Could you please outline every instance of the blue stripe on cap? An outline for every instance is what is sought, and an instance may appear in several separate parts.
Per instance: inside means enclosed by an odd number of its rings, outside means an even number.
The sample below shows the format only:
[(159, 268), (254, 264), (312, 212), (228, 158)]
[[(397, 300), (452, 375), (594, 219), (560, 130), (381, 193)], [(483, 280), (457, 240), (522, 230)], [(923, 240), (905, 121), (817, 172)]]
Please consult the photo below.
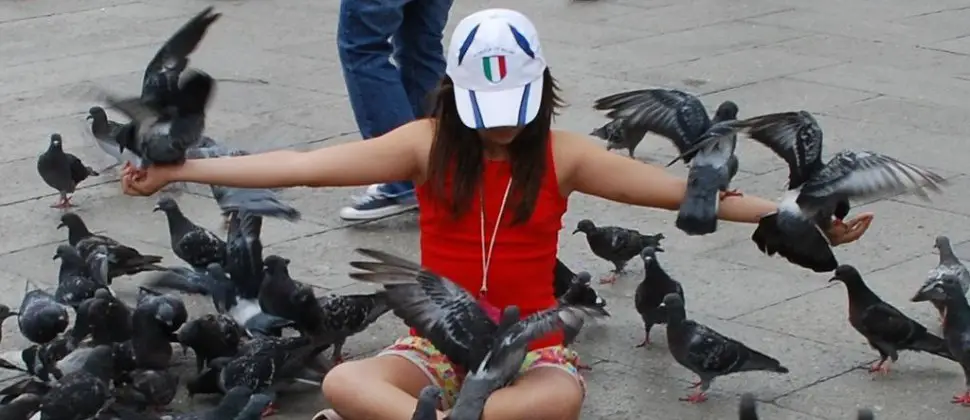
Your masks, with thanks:
[(524, 35), (523, 35), (513, 26), (509, 23), (509, 27), (516, 42), (519, 46), (530, 58), (535, 59), (535, 52), (533, 51), (529, 42)]
[(532, 82), (524, 86), (521, 100), (520, 105), (518, 119), (518, 125), (521, 126), (526, 124), (526, 119), (527, 109), (529, 102), (529, 96), (532, 86)]
[(459, 50), (458, 63), (461, 66), (463, 59), (467, 53), (475, 37), (480, 26), (480, 24), (474, 27), (469, 33), (466, 38), (463, 42)]
[(474, 91), (469, 90), (469, 98), (471, 103), (477, 129), (484, 129), (485, 125), (483, 119), (477, 99)]

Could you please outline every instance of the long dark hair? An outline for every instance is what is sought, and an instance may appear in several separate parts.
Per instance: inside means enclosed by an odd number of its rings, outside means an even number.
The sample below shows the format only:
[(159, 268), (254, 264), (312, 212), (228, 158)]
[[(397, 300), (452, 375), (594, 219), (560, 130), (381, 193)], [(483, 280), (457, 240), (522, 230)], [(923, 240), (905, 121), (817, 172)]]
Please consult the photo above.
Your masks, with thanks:
[[(433, 98), (433, 110), (431, 114), (436, 121), (434, 139), (429, 158), (428, 181), (434, 196), (447, 202), (453, 217), (457, 218), (470, 209), (472, 196), (477, 193), (484, 166), (484, 147), (476, 130), (465, 126), (460, 120), (455, 99), (452, 80), (445, 75)], [(547, 166), (545, 157), (552, 121), (564, 104), (560, 97), (557, 83), (547, 67), (544, 73), (543, 91), (538, 115), (520, 131), (509, 145), (508, 149), (512, 180), (509, 205), (514, 211), (513, 224), (525, 222), (531, 217)], [(452, 178), (451, 191), (447, 193), (445, 179)]]

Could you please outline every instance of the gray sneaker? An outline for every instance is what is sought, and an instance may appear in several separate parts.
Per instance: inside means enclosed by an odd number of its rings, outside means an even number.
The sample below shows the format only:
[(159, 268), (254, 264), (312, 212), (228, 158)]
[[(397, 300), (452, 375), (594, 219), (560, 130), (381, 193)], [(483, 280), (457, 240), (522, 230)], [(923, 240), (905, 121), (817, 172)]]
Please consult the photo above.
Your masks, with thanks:
[(369, 187), (366, 195), (356, 198), (356, 202), (351, 206), (345, 207), (340, 211), (339, 215), (342, 219), (347, 220), (359, 221), (364, 220), (374, 220), (417, 209), (418, 205), (416, 198), (413, 193), (392, 197), (384, 194), (379, 191), (376, 186)]

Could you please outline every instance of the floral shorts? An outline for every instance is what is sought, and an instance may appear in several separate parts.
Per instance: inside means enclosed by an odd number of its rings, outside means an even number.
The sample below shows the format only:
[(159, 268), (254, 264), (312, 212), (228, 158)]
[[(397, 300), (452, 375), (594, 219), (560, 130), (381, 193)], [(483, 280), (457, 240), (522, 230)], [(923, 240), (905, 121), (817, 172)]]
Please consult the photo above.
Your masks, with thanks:
[[(408, 336), (399, 339), (392, 345), (383, 350), (378, 356), (393, 355), (402, 357), (417, 365), (428, 377), (430, 381), (441, 389), (442, 395), (439, 409), (446, 410), (452, 407), (457, 398), (465, 374), (458, 371), (445, 355), (435, 348), (429, 340), (421, 337)], [(575, 366), (579, 363), (579, 356), (574, 350), (560, 346), (552, 346), (533, 350), (527, 354), (520, 371), (522, 373), (532, 369), (548, 367), (561, 369), (575, 378), (579, 383), (585, 396), (586, 388), (585, 382)]]

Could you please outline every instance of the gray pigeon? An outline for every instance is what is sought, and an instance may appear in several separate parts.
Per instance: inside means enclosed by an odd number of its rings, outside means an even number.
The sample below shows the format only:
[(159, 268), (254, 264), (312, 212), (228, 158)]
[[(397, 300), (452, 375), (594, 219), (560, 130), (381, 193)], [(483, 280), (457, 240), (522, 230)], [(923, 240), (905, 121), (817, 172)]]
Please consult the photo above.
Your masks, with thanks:
[(394, 313), (415, 329), (454, 363), (468, 372), (450, 416), (457, 419), (479, 418), (487, 398), (494, 391), (507, 385), (514, 380), (528, 351), (528, 343), (561, 329), (565, 324), (576, 325), (583, 317), (595, 313), (591, 309), (574, 306), (559, 306), (538, 312), (520, 320), (519, 308), (513, 306), (505, 307), (497, 324), (489, 318), (473, 296), (452, 282), (425, 269), (416, 263), (384, 252), (370, 249), (356, 249), (358, 253), (376, 259), (377, 262), (352, 261), (350, 266), (366, 271), (349, 274), (354, 279), (383, 285)]
[(90, 336), (93, 344), (97, 345), (124, 342), (130, 340), (132, 336), (131, 315), (131, 309), (122, 301), (110, 293), (108, 289), (102, 288), (96, 290), (93, 297), (82, 302), (76, 309), (76, 319), (70, 335), (75, 345)]
[(55, 133), (50, 136), (49, 148), (39, 156), (37, 163), (37, 171), (46, 184), (60, 193), (60, 199), (50, 207), (64, 209), (75, 206), (70, 202), (70, 194), (74, 193), (78, 184), (90, 176), (100, 175), (91, 168), (83, 164), (79, 158), (72, 154), (64, 152), (62, 146), (62, 138), (60, 134)]
[(383, 315), (391, 310), (386, 293), (382, 291), (370, 294), (336, 295), (329, 295), (321, 297), (317, 301), (324, 315), (324, 325), (321, 334), (327, 337), (333, 344), (331, 363), (336, 364), (343, 362), (342, 347), (348, 338), (363, 331)]
[(25, 284), (24, 296), (19, 307), (18, 325), (22, 335), (30, 341), (37, 344), (43, 344), (55, 339), (58, 335), (66, 330), (69, 324), (67, 306), (57, 302), (53, 295), (41, 289), (28, 280)]
[(53, 259), (61, 259), (61, 264), (58, 276), (58, 284), (55, 290), (54, 295), (57, 302), (76, 308), (84, 301), (93, 297), (97, 289), (107, 288), (107, 284), (94, 280), (89, 271), (85, 262), (77, 252), (75, 248), (67, 244), (61, 244), (56, 249)]
[(225, 264), (227, 248), (226, 242), (209, 230), (195, 224), (184, 215), (175, 200), (170, 197), (163, 197), (157, 203), (153, 211), (163, 211), (167, 218), (170, 236), (171, 247), (175, 255), (196, 269), (204, 269), (211, 263)]
[(226, 265), (228, 273), (240, 295), (246, 299), (257, 299), (264, 279), (264, 267), (263, 246), (261, 241), (262, 217), (251, 213), (236, 213), (231, 213), (227, 234)]
[[(106, 414), (113, 415), (120, 420), (235, 420), (236, 416), (240, 414), (251, 401), (252, 390), (241, 386), (229, 390), (216, 407), (188, 413), (177, 413), (159, 417), (139, 412), (120, 404), (113, 404), (105, 410)], [(243, 419), (250, 420), (244, 416)]]
[(938, 310), (941, 320), (945, 319), (945, 306), (941, 300), (928, 299), (927, 294), (941, 282), (943, 278), (952, 277), (956, 278), (965, 294), (970, 290), (970, 272), (954, 253), (951, 246), (949, 238), (945, 236), (938, 236), (935, 241), (934, 247), (939, 251), (939, 263), (934, 269), (930, 270), (926, 280), (911, 300), (912, 302), (923, 301), (929, 301)]
[(668, 317), (668, 310), (664, 304), (664, 299), (667, 294), (673, 293), (679, 295), (683, 303), (684, 297), (684, 292), (681, 284), (669, 276), (657, 259), (657, 252), (664, 252), (662, 247), (655, 247), (651, 246), (643, 249), (640, 255), (644, 262), (645, 270), (644, 278), (638, 285), (635, 291), (634, 298), (635, 309), (640, 316), (644, 326), (644, 340), (635, 347), (644, 347), (650, 344), (650, 333), (654, 325), (667, 323)]
[(776, 359), (748, 347), (740, 342), (725, 336), (710, 328), (687, 318), (682, 300), (678, 294), (670, 293), (663, 299), (668, 312), (667, 337), (669, 351), (676, 361), (699, 376), (700, 380), (693, 384), (698, 391), (680, 400), (698, 404), (707, 400), (706, 392), (717, 377), (735, 373), (755, 371), (765, 371), (785, 374), (790, 371)]
[(61, 216), (61, 221), (57, 228), (67, 227), (68, 231), (68, 243), (77, 249), (82, 258), (89, 262), (92, 258), (92, 254), (96, 253), (101, 246), (106, 248), (109, 264), (109, 270), (107, 278), (107, 284), (111, 285), (111, 280), (122, 275), (131, 275), (146, 271), (154, 271), (164, 269), (156, 265), (162, 260), (162, 256), (150, 255), (144, 255), (134, 248), (125, 245), (107, 236), (92, 233), (77, 213), (68, 212)]
[[(610, 316), (609, 312), (605, 309), (606, 305), (602, 298), (597, 295), (595, 291), (590, 287), (591, 277), (590, 273), (584, 271), (579, 273), (575, 274), (568, 289), (557, 299), (561, 305), (577, 305), (595, 309), (599, 315), (606, 317)], [(568, 346), (572, 344), (584, 324), (584, 320), (580, 320), (578, 327), (574, 329), (571, 325), (564, 325), (564, 338), (563, 345)], [(589, 369), (589, 366), (577, 366), (577, 368)]]
[(65, 375), (57, 383), (43, 398), (41, 409), (42, 418), (52, 420), (86, 420), (92, 418), (108, 404), (110, 396), (110, 381), (113, 375), (113, 352), (111, 346), (100, 346), (95, 348), (84, 363), (82, 369)]
[(657, 245), (665, 238), (663, 234), (645, 235), (636, 230), (613, 226), (606, 226), (598, 227), (589, 219), (580, 220), (572, 234), (583, 232), (591, 251), (597, 256), (612, 263), (614, 267), (610, 275), (601, 279), (599, 283), (614, 283), (618, 274), (622, 272), (628, 261), (637, 256), (642, 249), (648, 246)]
[(945, 277), (934, 289), (934, 294), (939, 294), (945, 296), (944, 303), (946, 307), (943, 329), (943, 337), (951, 354), (960, 364), (963, 370), (965, 378), (965, 389), (953, 397), (952, 402), (966, 406), (970, 406), (970, 306), (958, 280), (953, 277)]
[(737, 118), (738, 108), (734, 102), (726, 101), (720, 104), (713, 119), (709, 117), (703, 103), (695, 96), (682, 91), (669, 89), (647, 89), (620, 93), (597, 99), (594, 109), (610, 110), (607, 116), (623, 121), (624, 129), (638, 134), (652, 131), (670, 139), (678, 150), (679, 157), (670, 164), (682, 159), (690, 165), (686, 194), (679, 211), (676, 226), (689, 235), (702, 235), (715, 232), (717, 223), (717, 211), (721, 190), (727, 195), (741, 195), (736, 191), (728, 188), (739, 167), (738, 159), (734, 154), (736, 143), (736, 132), (727, 124)]
[(789, 164), (789, 180), (788, 191), (780, 201), (778, 210), (762, 217), (752, 237), (760, 251), (770, 256), (778, 254), (795, 264), (819, 272), (832, 272), (838, 265), (825, 232), (835, 223), (840, 223), (850, 210), (850, 201), (908, 192), (927, 198), (926, 189), (938, 192), (946, 180), (934, 172), (874, 152), (845, 150), (838, 153), (825, 164), (822, 160), (822, 130), (812, 115), (806, 111), (763, 115), (736, 122), (736, 128), (747, 132), (752, 139), (768, 147)]
[(185, 324), (177, 333), (178, 342), (185, 348), (191, 348), (196, 357), (196, 373), (200, 373), (212, 360), (223, 357), (230, 357), (235, 355), (245, 335), (243, 328), (233, 319), (226, 315), (207, 314), (201, 317), (192, 320)]
[(233, 420), (260, 420), (264, 414), (271, 411), (270, 407), (273, 400), (270, 395), (260, 393), (252, 395), (249, 401), (246, 405), (237, 415)]
[(117, 162), (102, 169), (101, 171), (105, 171), (125, 162), (132, 164), (137, 163), (137, 157), (130, 151), (121, 152), (121, 147), (118, 142), (118, 138), (126, 127), (124, 125), (109, 119), (106, 112), (102, 107), (94, 106), (89, 109), (89, 115), (85, 118), (91, 121), (90, 130), (95, 139), (97, 145), (107, 154), (115, 159)]
[(418, 397), (416, 407), (411, 419), (412, 420), (437, 420), (437, 408), (439, 405), (439, 401), (441, 394), (441, 389), (433, 385), (428, 385), (421, 390)]
[(173, 372), (165, 370), (137, 369), (125, 375), (125, 384), (120, 387), (116, 387), (114, 391), (118, 400), (128, 405), (137, 407), (143, 411), (147, 408), (162, 409), (173, 401), (177, 392), (179, 380), (178, 376)]
[(0, 418), (7, 420), (29, 420), (35, 413), (39, 411), (42, 400), (39, 395), (29, 394), (23, 394), (15, 398), (10, 402), (4, 405), (0, 405)]
[(741, 397), (739, 408), (739, 420), (758, 420), (758, 416), (756, 406), (756, 401), (754, 395), (749, 392), (745, 392)]
[(179, 83), (181, 74), (188, 66), (190, 54), (195, 51), (211, 25), (221, 17), (221, 13), (213, 13), (213, 6), (205, 8), (180, 27), (159, 49), (146, 68), (143, 77), (141, 99), (146, 103), (161, 109), (177, 105), (179, 101)]
[(634, 130), (634, 127), (626, 127), (622, 118), (617, 118), (608, 122), (602, 126), (591, 131), (590, 135), (606, 140), (607, 143), (606, 150), (623, 149), (627, 149), (629, 157), (634, 158), (634, 153), (636, 148), (642, 141), (646, 133), (645, 129), (638, 130)]

